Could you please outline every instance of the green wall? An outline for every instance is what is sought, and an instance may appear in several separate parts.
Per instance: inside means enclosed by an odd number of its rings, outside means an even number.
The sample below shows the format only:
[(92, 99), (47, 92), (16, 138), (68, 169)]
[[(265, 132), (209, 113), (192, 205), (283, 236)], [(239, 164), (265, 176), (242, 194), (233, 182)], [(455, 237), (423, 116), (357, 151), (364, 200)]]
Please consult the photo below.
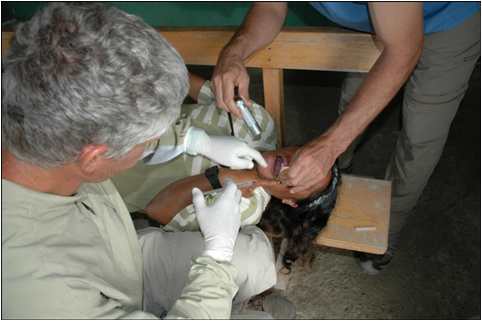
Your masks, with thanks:
[[(167, 26), (175, 27), (182, 26), (190, 26), (194, 27), (205, 26), (238, 26), (242, 21), (251, 4), (250, 2), (109, 2), (108, 4), (113, 5), (127, 12), (140, 16), (149, 24), (154, 27)], [(310, 6), (308, 2), (291, 2), (289, 5), (289, 11), (286, 23), (287, 26), (310, 26), (333, 25)], [(35, 11), (44, 6), (46, 2), (4, 2), (1, 7), (18, 20), (27, 20), (33, 15)]]

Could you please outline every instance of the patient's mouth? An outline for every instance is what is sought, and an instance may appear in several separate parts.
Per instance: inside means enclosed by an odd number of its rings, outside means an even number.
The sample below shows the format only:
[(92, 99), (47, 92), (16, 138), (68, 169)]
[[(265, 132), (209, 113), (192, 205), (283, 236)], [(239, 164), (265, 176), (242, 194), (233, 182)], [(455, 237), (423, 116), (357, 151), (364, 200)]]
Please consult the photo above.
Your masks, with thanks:
[(287, 166), (287, 162), (285, 158), (283, 156), (279, 155), (277, 155), (275, 161), (273, 169), (273, 175), (276, 179), (277, 178), (282, 170), (283, 169)]

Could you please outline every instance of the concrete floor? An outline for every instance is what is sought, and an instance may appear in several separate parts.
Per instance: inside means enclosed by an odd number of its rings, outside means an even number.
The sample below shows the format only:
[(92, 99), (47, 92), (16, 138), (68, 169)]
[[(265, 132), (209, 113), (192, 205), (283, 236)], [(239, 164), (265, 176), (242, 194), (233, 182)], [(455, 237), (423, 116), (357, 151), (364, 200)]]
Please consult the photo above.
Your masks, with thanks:
[[(362, 273), (350, 251), (322, 248), (315, 251), (315, 259), (311, 269), (304, 268), (300, 263), (295, 268), (287, 290), (287, 296), (296, 306), (298, 319), (449, 319), (480, 318), (480, 269), (481, 265), (480, 236), (480, 107), (480, 65), (474, 71), (470, 86), (453, 123), (444, 153), (402, 235), (401, 246), (388, 268), (376, 277)], [(343, 77), (343, 73), (285, 71), (285, 91), (286, 145), (301, 144), (318, 135), (335, 119), (339, 90)], [(359, 149), (354, 160), (354, 174), (383, 179), (385, 168), (396, 140), (400, 122), (400, 94), (368, 129), (366, 140)], [(251, 70), (251, 97), (262, 104), (262, 82), (259, 72)], [(200, 68), (193, 70), (209, 77), (209, 70)]]

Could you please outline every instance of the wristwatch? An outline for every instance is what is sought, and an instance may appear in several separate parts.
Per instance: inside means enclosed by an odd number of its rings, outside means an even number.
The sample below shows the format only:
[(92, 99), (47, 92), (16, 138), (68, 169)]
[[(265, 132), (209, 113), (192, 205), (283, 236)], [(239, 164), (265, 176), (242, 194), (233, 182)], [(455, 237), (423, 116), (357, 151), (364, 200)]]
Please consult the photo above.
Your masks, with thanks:
[(204, 174), (210, 183), (210, 184), (213, 189), (218, 189), (222, 187), (222, 186), (219, 180), (219, 168), (218, 166), (214, 166), (205, 170)]

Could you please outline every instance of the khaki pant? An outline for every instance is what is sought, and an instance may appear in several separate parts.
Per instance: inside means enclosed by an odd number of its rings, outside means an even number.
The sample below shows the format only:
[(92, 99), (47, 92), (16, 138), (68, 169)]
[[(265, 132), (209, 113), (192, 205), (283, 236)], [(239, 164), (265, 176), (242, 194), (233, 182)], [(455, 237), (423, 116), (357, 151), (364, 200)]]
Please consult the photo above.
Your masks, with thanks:
[[(200, 232), (164, 232), (158, 228), (151, 227), (138, 231), (143, 256), (144, 274), (144, 310), (159, 316), (168, 311), (179, 297), (186, 284), (187, 276), (191, 267), (193, 257), (199, 256), (204, 248), (204, 240)], [(234, 300), (234, 306), (274, 286), (276, 282), (276, 272), (274, 262), (274, 254), (270, 242), (262, 231), (255, 226), (247, 226), (242, 228), (236, 241), (232, 263), (239, 270), (235, 281), (239, 288)]]
[[(480, 12), (460, 25), (451, 30), (426, 35), (422, 55), (414, 71), (407, 82), (404, 91), (402, 113), (402, 128), (399, 134), (395, 149), (386, 171), (386, 178), (392, 181), (392, 198), (389, 239), (389, 249), (394, 250), (398, 244), (399, 234), (404, 225), (409, 214), (415, 206), (432, 173), (440, 158), (449, 132), (450, 126), (468, 86), (468, 82), (475, 65), (480, 56)], [(343, 112), (344, 108), (356, 91), (364, 78), (364, 73), (349, 74), (343, 85), (339, 108), (339, 113)], [(342, 156), (339, 160), (341, 167), (347, 166), (351, 161), (355, 149), (360, 140), (358, 137)]]

